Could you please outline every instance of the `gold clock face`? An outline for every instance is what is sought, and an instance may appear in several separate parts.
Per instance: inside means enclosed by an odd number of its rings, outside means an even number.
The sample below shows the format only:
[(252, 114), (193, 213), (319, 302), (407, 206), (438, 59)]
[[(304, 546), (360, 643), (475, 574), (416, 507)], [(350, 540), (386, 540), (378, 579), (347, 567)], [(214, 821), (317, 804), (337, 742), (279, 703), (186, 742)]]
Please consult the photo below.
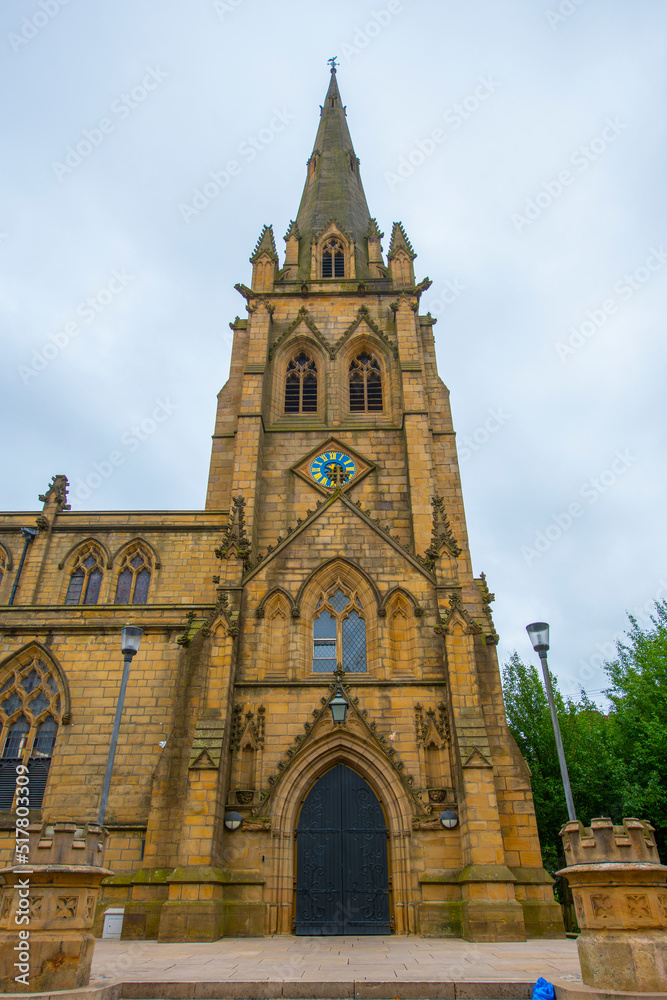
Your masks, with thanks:
[(313, 460), (310, 469), (310, 474), (313, 480), (320, 486), (331, 489), (343, 486), (353, 479), (357, 471), (356, 465), (353, 459), (343, 452), (332, 450), (320, 454)]

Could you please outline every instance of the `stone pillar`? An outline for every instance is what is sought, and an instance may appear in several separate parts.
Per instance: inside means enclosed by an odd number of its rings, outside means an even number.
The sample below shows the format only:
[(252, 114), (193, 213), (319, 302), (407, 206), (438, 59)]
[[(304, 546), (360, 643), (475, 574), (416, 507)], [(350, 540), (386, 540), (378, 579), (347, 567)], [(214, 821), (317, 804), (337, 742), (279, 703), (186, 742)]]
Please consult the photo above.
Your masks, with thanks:
[(436, 630), (444, 633), (451, 706), (452, 737), (458, 768), (461, 849), (464, 866), (457, 879), (461, 886), (462, 937), (472, 941), (524, 941), (526, 934), (522, 907), (515, 897), (514, 884), (517, 879), (506, 864), (501, 821), (497, 798), (494, 767), (483, 713), (475, 660), (474, 637), (481, 630), (462, 605), (460, 597), (450, 599), (450, 610)]
[(584, 828), (580, 821), (569, 821), (561, 830), (568, 867), (557, 873), (566, 877), (572, 890), (581, 933), (577, 941), (583, 980), (586, 985), (598, 989), (642, 993), (667, 991), (667, 867), (660, 862), (650, 823), (632, 818), (623, 819), (623, 826), (614, 826), (609, 818), (592, 819), (590, 828)]
[(7, 993), (28, 993), (75, 989), (88, 985), (94, 947), (92, 928), (101, 880), (114, 873), (94, 863), (103, 857), (103, 832), (98, 825), (80, 823), (33, 824), (29, 828), (29, 853), (16, 856), (26, 860), (0, 871), (3, 881), (0, 898), (0, 991)]

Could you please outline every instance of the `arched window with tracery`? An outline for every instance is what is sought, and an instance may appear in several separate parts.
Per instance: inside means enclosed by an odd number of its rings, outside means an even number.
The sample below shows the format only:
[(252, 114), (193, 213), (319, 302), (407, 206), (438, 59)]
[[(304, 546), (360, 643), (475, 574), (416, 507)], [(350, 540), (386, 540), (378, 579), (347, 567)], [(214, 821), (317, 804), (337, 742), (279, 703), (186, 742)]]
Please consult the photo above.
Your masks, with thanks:
[(334, 238), (330, 238), (324, 245), (322, 249), (322, 278), (345, 278), (345, 256), (343, 246), (341, 242)]
[(380, 365), (376, 357), (367, 352), (363, 352), (351, 361), (349, 372), (349, 383), (350, 411), (355, 412), (363, 412), (382, 411), (383, 407), (382, 382)]
[(333, 673), (339, 663), (346, 672), (367, 672), (366, 649), (366, 623), (361, 605), (355, 593), (348, 590), (338, 582), (328, 592), (322, 594), (317, 604), (313, 624), (313, 672), (324, 673)]
[(314, 360), (302, 350), (290, 360), (287, 366), (285, 385), (285, 413), (312, 413), (317, 411), (317, 367)]
[(27, 784), (20, 783), (18, 795), (29, 798), (28, 807), (36, 809), (41, 806), (58, 729), (62, 717), (61, 695), (52, 670), (45, 657), (33, 653), (19, 657), (4, 669), (0, 683), (0, 809), (11, 809), (16, 791), (17, 766), (23, 764), (27, 769)]
[(131, 545), (125, 552), (121, 563), (116, 588), (114, 604), (146, 604), (153, 567), (151, 556), (146, 546), (138, 542)]
[(72, 567), (65, 603), (69, 605), (83, 604), (88, 605), (94, 605), (98, 602), (103, 575), (104, 559), (101, 549), (94, 542), (89, 542), (82, 547), (77, 554)]

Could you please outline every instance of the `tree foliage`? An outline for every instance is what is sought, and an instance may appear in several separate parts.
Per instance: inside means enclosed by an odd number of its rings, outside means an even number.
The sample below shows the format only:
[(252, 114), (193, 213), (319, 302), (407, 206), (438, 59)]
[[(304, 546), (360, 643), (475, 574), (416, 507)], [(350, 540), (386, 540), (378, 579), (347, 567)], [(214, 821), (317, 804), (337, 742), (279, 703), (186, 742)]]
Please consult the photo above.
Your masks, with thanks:
[(624, 806), (626, 814), (650, 819), (656, 829), (656, 838), (663, 857), (667, 846), (667, 601), (655, 604), (655, 613), (651, 618), (652, 627), (642, 629), (631, 615), (627, 643), (618, 643), (616, 660), (605, 665), (612, 686), (605, 692), (612, 705), (609, 720), (612, 739), (617, 753), (625, 763)]
[[(656, 838), (661, 855), (666, 857), (667, 839), (667, 602), (657, 603), (650, 627), (641, 628), (631, 615), (627, 641), (617, 644), (617, 658), (604, 666), (612, 686), (605, 692), (611, 706), (608, 712), (601, 709), (581, 690), (579, 698), (563, 698), (552, 674), (551, 679), (577, 816), (586, 826), (594, 816), (608, 816), (618, 824), (625, 815), (649, 819), (656, 828)], [(535, 666), (526, 666), (515, 652), (503, 668), (503, 683), (508, 725), (531, 771), (537, 823), (546, 867), (553, 872), (562, 860), (562, 845), (559, 830), (568, 817), (547, 698), (540, 674)]]

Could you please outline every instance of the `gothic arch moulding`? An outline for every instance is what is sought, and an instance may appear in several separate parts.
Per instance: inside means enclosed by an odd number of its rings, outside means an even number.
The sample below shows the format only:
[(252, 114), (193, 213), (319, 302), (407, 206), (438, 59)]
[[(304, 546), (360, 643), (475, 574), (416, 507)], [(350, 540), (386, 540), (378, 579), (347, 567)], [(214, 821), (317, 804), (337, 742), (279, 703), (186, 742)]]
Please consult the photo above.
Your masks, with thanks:
[[(271, 409), (274, 420), (283, 417), (294, 419), (305, 413), (310, 413), (310, 419), (322, 418), (325, 408), (325, 367), (328, 348), (320, 334), (321, 343), (317, 342), (314, 337), (297, 331), (295, 334), (287, 337), (276, 352), (272, 362), (273, 368), (271, 383)], [(302, 357), (307, 357), (310, 363), (307, 374), (315, 376), (316, 394), (316, 407), (313, 411), (300, 408), (296, 413), (286, 410), (286, 382), (289, 374), (288, 367)], [(304, 367), (300, 362), (297, 366), (299, 371)]]
[(149, 553), (155, 570), (161, 569), (161, 561), (155, 547), (144, 538), (137, 536), (119, 547), (112, 556), (110, 561), (112, 566), (116, 566), (118, 562), (124, 555), (127, 550), (136, 545), (144, 548)]
[(330, 279), (346, 279), (355, 278), (356, 273), (355, 245), (354, 240), (345, 235), (334, 220), (331, 220), (322, 233), (311, 243), (311, 258), (310, 281), (316, 281)]
[(375, 353), (381, 358), (387, 368), (391, 357), (398, 359), (398, 350), (385, 331), (375, 323), (367, 306), (361, 306), (358, 310), (355, 318), (342, 334), (334, 346), (335, 354), (349, 365), (354, 354), (360, 350), (366, 349)]
[(288, 610), (291, 617), (298, 618), (299, 616), (298, 606), (290, 594), (283, 588), (278, 586), (267, 592), (261, 600), (256, 610), (256, 618), (264, 618), (268, 612), (270, 607), (281, 604), (280, 598), (282, 597), (285, 606)]
[(335, 557), (322, 564), (311, 573), (301, 586), (296, 599), (296, 603), (302, 616), (312, 618), (322, 590), (329, 588), (339, 579), (348, 588), (356, 591), (364, 609), (367, 613), (372, 610), (374, 619), (378, 613), (381, 603), (380, 594), (375, 584), (367, 574), (356, 563), (342, 557)]
[(400, 586), (396, 586), (387, 592), (382, 599), (380, 606), (379, 615), (383, 617), (392, 610), (395, 604), (402, 602), (407, 608), (411, 614), (418, 618), (423, 617), (424, 611), (410, 591)]
[(79, 551), (89, 544), (99, 549), (103, 557), (105, 569), (110, 569), (112, 566), (112, 560), (111, 555), (107, 547), (95, 537), (89, 536), (83, 540), (72, 545), (58, 565), (58, 569), (62, 570), (67, 566), (71, 567)]
[(409, 847), (414, 807), (398, 775), (381, 753), (366, 740), (341, 727), (336, 727), (329, 734), (305, 747), (279, 780), (270, 803), (271, 827), (275, 845), (273, 889), (268, 903), (277, 910), (275, 925), (279, 933), (289, 933), (291, 929), (294, 900), (295, 831), (300, 807), (309, 791), (320, 777), (337, 764), (345, 764), (366, 780), (377, 796), (384, 810), (389, 834), (390, 869), (392, 873), (393, 904), (396, 933), (414, 932), (410, 894), (410, 868)]
[(0, 545), (0, 570), (7, 573), (13, 569), (13, 563), (11, 551), (5, 547), (1, 542)]
[(264, 621), (260, 627), (263, 637), (261, 645), (264, 651), (262, 659), (266, 666), (267, 675), (283, 677), (288, 673), (290, 642), (291, 620), (298, 617), (298, 612), (290, 596), (281, 588), (277, 587), (264, 596), (256, 612), (256, 617)]

